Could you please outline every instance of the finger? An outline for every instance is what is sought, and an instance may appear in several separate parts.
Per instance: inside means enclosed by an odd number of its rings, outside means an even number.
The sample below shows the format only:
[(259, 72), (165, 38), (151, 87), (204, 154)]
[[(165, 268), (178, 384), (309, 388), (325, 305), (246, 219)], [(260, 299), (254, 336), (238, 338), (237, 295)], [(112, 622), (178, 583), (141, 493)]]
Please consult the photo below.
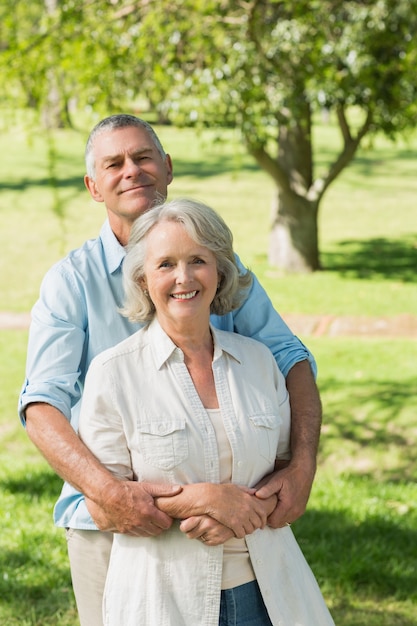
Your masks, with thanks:
[(198, 527), (188, 531), (184, 531), (186, 535), (189, 539), (199, 539), (203, 533), (202, 534), (201, 529), (198, 529)]
[(185, 533), (198, 529), (201, 521), (201, 518), (195, 516), (193, 517), (187, 518), (181, 521), (180, 526), (180, 530)]
[(255, 491), (255, 496), (261, 500), (267, 500), (272, 496), (277, 493), (279, 493), (280, 489), (277, 489), (277, 486), (271, 482), (270, 482)]
[(172, 484), (174, 485), (165, 484), (142, 483), (142, 486), (147, 493), (154, 498), (157, 497), (167, 497), (171, 496), (176, 495), (182, 491), (182, 486), (178, 484)]
[(237, 485), (238, 488), (245, 493), (252, 495), (256, 492), (256, 488), (251, 488), (247, 486), (243, 485)]

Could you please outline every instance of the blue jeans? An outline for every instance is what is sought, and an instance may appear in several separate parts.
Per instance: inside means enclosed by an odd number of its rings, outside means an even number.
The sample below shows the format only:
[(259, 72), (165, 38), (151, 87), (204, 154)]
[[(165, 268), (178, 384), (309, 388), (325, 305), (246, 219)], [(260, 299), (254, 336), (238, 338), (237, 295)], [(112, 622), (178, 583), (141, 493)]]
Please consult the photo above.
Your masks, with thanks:
[(257, 583), (258, 582), (254, 581), (231, 589), (221, 590), (221, 596), (219, 626), (272, 626)]

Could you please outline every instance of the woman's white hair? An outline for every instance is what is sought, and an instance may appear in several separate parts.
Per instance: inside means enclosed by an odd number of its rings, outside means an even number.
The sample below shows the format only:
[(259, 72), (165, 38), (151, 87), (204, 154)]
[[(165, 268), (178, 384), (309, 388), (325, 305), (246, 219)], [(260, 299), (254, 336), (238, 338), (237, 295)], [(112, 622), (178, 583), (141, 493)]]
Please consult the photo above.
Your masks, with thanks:
[(215, 255), (219, 277), (219, 287), (211, 305), (210, 312), (221, 316), (239, 307), (252, 283), (252, 273), (248, 270), (240, 272), (233, 250), (233, 237), (231, 231), (218, 213), (208, 206), (200, 202), (185, 198), (179, 198), (156, 205), (138, 217), (132, 228), (123, 265), (123, 280), (125, 296), (124, 306), (120, 312), (132, 321), (141, 322), (149, 321), (154, 317), (155, 308), (150, 298), (141, 285), (144, 274), (144, 267), (147, 250), (147, 236), (156, 224), (166, 221), (170, 221), (182, 224), (187, 233), (194, 241), (210, 250)]

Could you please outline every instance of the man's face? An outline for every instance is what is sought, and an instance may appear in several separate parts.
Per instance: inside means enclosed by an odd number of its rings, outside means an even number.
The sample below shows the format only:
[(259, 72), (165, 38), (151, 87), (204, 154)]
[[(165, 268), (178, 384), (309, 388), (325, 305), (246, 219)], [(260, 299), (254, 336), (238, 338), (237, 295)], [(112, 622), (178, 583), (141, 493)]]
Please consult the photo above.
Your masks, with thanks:
[(145, 128), (133, 126), (102, 132), (94, 139), (93, 154), (95, 162), (95, 181), (85, 175), (85, 183), (93, 199), (105, 204), (113, 232), (124, 246), (127, 242), (131, 225), (140, 214), (150, 208), (159, 195), (166, 199), (168, 186), (173, 178), (171, 161), (169, 155), (163, 158)]

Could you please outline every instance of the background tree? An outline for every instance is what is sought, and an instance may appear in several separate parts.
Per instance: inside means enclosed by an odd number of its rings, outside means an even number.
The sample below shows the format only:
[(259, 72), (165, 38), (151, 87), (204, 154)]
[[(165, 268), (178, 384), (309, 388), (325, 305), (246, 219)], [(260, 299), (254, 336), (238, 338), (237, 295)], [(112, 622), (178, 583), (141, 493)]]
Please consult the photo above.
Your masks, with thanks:
[[(416, 56), (417, 0), (238, 0), (159, 0), (153, 3), (146, 0), (35, 0), (30, 4), (5, 0), (0, 10), (1, 44), (0, 85), (4, 86), (3, 97), (44, 109), (53, 88), (60, 96), (62, 119), (71, 121), (71, 106), (76, 112), (88, 107), (107, 112), (131, 106), (137, 97), (146, 98), (158, 112), (158, 120), (184, 124), (237, 127), (249, 152), (276, 184), (269, 257), (270, 263), (286, 271), (305, 272), (320, 269), (318, 230), (319, 209), (324, 193), (351, 161), (364, 137), (381, 131), (391, 137), (415, 125), (417, 94)], [(312, 137), (317, 114), (324, 109), (338, 121), (341, 139), (340, 149), (324, 173), (318, 168)]]
[[(151, 7), (141, 23), (142, 36), (138, 42), (139, 58), (148, 49), (148, 76), (150, 81), (171, 85), (170, 98), (165, 97), (160, 106), (169, 109), (172, 120), (196, 120), (209, 125), (230, 123), (240, 128), (248, 151), (276, 183), (276, 193), (271, 230), (270, 263), (287, 271), (304, 272), (320, 269), (318, 230), (319, 207), (324, 193), (353, 158), (363, 137), (381, 131), (391, 137), (415, 124), (417, 86), (416, 61), (417, 3), (413, 0), (380, 0), (375, 2), (308, 0), (263, 0), (199, 2), (185, 0), (177, 3), (159, 2), (157, 12)], [(317, 111), (324, 109), (336, 117), (341, 136), (341, 148), (325, 173), (317, 176), (312, 133)], [(162, 69), (162, 59), (170, 59)]]
[(23, 0), (3, 0), (0, 6), (0, 85), (4, 110), (15, 111), (21, 107), (29, 107), (48, 128), (72, 125), (77, 116), (86, 109), (94, 109), (99, 115), (131, 103), (140, 82), (136, 67), (135, 78), (139, 84), (135, 86), (131, 85), (132, 45), (139, 30), (140, 16), (140, 3), (136, 3), (134, 12), (130, 3), (117, 0), (32, 0), (29, 4)]

